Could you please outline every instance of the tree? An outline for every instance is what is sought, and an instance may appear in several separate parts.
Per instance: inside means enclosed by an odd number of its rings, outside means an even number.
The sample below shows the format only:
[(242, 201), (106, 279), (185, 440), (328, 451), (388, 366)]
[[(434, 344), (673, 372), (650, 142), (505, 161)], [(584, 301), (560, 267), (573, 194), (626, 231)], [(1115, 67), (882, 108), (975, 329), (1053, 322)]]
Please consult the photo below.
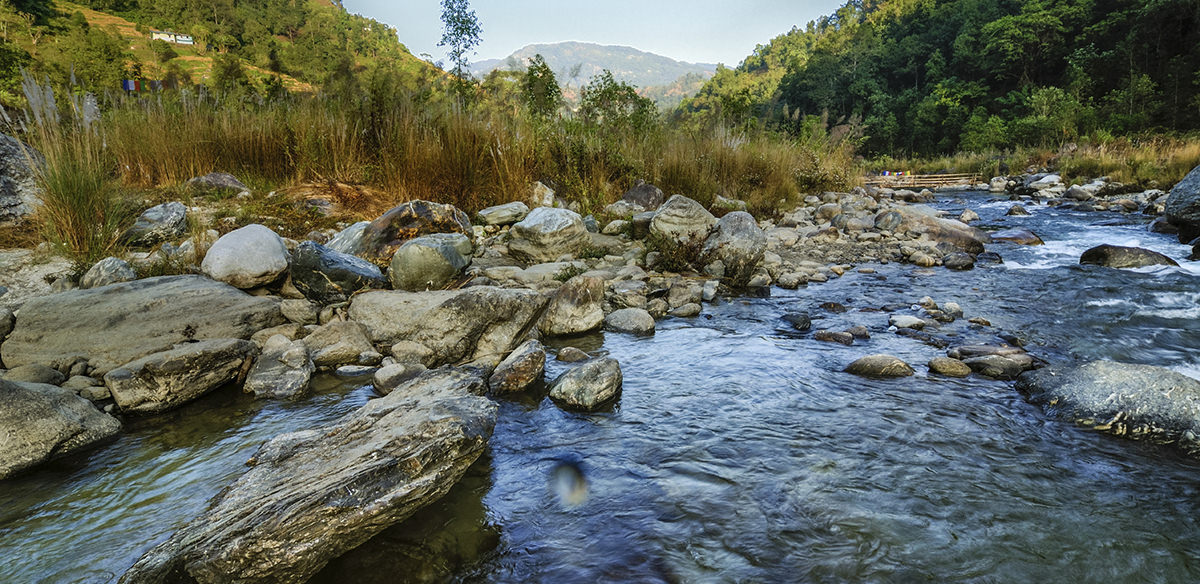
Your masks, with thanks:
[(580, 115), (587, 124), (601, 126), (610, 129), (621, 129), (627, 127), (635, 129), (643, 129), (655, 119), (656, 109), (652, 101), (637, 94), (636, 88), (624, 82), (617, 82), (610, 71), (606, 69), (592, 79), (587, 86), (582, 89)]
[(555, 114), (563, 103), (563, 97), (554, 73), (540, 54), (535, 54), (523, 76), (521, 83), (522, 94), (528, 111), (536, 118), (546, 118)]
[(468, 68), (468, 53), (474, 54), (474, 49), (481, 41), (482, 30), (475, 12), (470, 9), (468, 0), (442, 0), (442, 19), (444, 26), (443, 35), (437, 46), (448, 47), (447, 56), (454, 65), (453, 73), (457, 79), (459, 91), (465, 95), (466, 81), (471, 77)]

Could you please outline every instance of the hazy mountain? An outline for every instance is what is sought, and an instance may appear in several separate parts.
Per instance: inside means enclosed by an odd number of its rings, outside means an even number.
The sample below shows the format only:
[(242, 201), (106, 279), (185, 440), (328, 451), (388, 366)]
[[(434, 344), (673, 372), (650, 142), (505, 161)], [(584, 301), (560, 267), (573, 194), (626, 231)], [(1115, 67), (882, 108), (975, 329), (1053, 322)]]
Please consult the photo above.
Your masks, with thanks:
[[(474, 74), (481, 76), (495, 69), (509, 69), (523, 67), (527, 59), (540, 53), (556, 74), (561, 85), (579, 85), (605, 69), (611, 71), (616, 79), (642, 88), (670, 84), (690, 73), (711, 76), (717, 66), (713, 64), (697, 64), (678, 61), (670, 58), (624, 46), (610, 46), (579, 42), (563, 42), (550, 44), (535, 44), (524, 47), (503, 60), (492, 59), (473, 64), (471, 68)], [(578, 64), (578, 75), (570, 75)]]

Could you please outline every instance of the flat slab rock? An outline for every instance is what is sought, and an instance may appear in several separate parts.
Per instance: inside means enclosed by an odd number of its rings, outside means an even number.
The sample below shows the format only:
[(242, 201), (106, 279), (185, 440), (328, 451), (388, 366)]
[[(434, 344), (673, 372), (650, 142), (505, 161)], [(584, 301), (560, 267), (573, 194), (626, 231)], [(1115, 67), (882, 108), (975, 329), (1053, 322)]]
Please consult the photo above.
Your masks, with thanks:
[(119, 581), (125, 583), (195, 582), (199, 584), (305, 582), (325, 564), (444, 495), (485, 449), (496, 420), (496, 406), (490, 400), (473, 394), (482, 392), (483, 380), (461, 370), (446, 368), (426, 373), (382, 398), (375, 399), (329, 426), (280, 435), (265, 443), (248, 463), (251, 469), (211, 500), (207, 510), (143, 556)]
[(122, 283), (86, 290), (75, 290), (31, 299), (20, 308), (14, 330), (0, 348), (5, 366), (14, 367), (33, 363), (48, 364), (81, 356), (86, 357), (98, 376), (138, 358), (169, 349), (182, 342), (223, 338), (247, 339), (255, 332), (284, 322), (277, 300), (251, 296), (233, 287), (202, 276), (165, 276)]
[(1049, 413), (1097, 430), (1124, 437), (1149, 440), (1161, 443), (1175, 443), (1194, 456), (1200, 452), (1200, 381), (1161, 367), (1103, 361), (1094, 361), (1083, 365), (1071, 366), (1058, 365), (1024, 373), (1019, 377), (1016, 386), (1030, 402), (1044, 407)]
[(22, 383), (0, 380), (0, 480), (46, 461), (80, 451), (116, 436), (122, 426), (116, 419), (99, 411), (89, 402), (71, 391), (51, 385), (32, 383)]

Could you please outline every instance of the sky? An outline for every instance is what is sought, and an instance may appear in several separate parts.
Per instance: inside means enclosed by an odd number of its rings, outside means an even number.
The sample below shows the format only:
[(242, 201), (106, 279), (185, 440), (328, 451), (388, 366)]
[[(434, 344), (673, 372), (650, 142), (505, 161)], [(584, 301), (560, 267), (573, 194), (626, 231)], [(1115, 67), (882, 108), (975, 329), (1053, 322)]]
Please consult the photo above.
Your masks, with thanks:
[[(627, 46), (692, 63), (722, 63), (733, 67), (751, 53), (756, 45), (836, 10), (845, 0), (610, 0), (588, 1), (564, 0), (475, 0), (470, 3), (483, 29), (482, 41), (471, 60), (502, 59), (526, 45), (573, 41)], [(345, 9), (387, 23), (397, 29), (400, 41), (416, 56), (427, 53), (436, 61), (446, 60), (444, 48), (437, 46), (442, 30), (440, 0), (342, 0)]]

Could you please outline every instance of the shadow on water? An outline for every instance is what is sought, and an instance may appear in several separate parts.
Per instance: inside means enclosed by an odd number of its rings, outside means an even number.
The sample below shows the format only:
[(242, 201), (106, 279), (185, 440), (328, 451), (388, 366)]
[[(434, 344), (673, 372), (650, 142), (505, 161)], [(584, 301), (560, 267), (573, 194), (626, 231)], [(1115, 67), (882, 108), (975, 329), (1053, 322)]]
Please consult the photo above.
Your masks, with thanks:
[[(1003, 382), (978, 377), (951, 379), (928, 373), (923, 364), (946, 351), (933, 345), (1019, 340), (1049, 362), (1106, 358), (1167, 366), (1196, 375), (1200, 343), (1200, 270), (1194, 262), (1177, 269), (1113, 270), (1077, 265), (1078, 253), (1096, 243), (1140, 244), (1180, 257), (1177, 243), (1145, 231), (1138, 219), (1035, 207), (1027, 218), (1004, 217), (1009, 202), (968, 194), (955, 206), (976, 208), (987, 225), (1031, 228), (1048, 243), (1035, 249), (995, 243), (1006, 262), (961, 273), (889, 265), (767, 298), (725, 298), (694, 319), (665, 319), (652, 337), (600, 334), (548, 342), (550, 355), (568, 345), (619, 359), (626, 383), (611, 410), (589, 413), (563, 411), (546, 398), (546, 387), (499, 400), (499, 419), (488, 451), (446, 497), (327, 566), (313, 582), (1037, 582), (1187, 582), (1200, 580), (1200, 463), (1164, 448), (1095, 433), (1044, 415)], [(243, 470), (242, 464), (264, 439), (283, 431), (323, 424), (365, 403), (371, 390), (352, 380), (333, 380), (310, 399), (297, 403), (257, 402), (232, 392), (215, 394), (168, 417), (136, 423), (113, 445), (0, 485), (0, 580), (107, 582), (202, 508), (209, 498)], [(995, 327), (959, 321), (929, 330), (927, 339), (903, 337), (887, 329), (889, 312), (917, 314), (914, 304), (926, 294), (941, 303), (952, 301)], [(891, 353), (914, 365), (917, 375), (899, 380), (865, 380), (841, 372), (855, 358), (874, 353)], [(796, 310), (810, 313), (814, 330), (866, 326), (872, 337), (847, 346), (818, 342), (782, 319)], [(572, 366), (550, 359), (547, 381)], [(827, 301), (843, 304), (845, 312), (821, 308)]]

